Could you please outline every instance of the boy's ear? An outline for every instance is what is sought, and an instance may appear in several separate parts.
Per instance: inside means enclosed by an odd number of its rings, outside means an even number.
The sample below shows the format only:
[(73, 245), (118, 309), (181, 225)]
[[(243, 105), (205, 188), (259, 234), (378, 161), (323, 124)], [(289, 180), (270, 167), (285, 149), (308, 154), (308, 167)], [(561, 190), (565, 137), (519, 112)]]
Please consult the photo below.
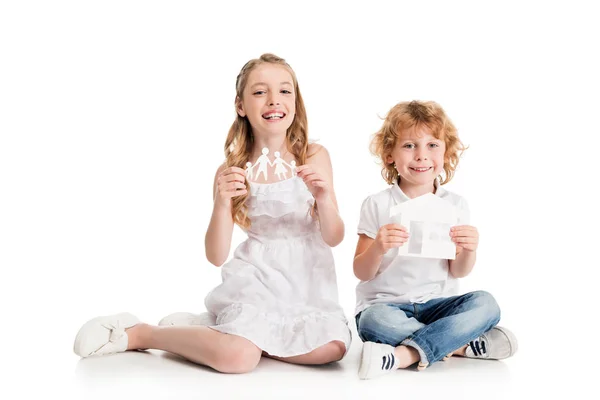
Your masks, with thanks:
[(236, 110), (239, 116), (241, 117), (245, 117), (246, 115), (246, 114), (243, 108), (243, 105), (240, 98), (238, 97), (237, 96), (235, 102)]

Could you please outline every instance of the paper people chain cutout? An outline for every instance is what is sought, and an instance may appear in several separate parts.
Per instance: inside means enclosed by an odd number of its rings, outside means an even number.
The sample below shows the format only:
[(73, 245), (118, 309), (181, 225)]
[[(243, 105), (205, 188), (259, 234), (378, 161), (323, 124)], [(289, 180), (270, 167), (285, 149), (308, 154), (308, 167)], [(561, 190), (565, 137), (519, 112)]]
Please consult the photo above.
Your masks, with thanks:
[(268, 178), (268, 167), (275, 167), (274, 173), (279, 180), (287, 179), (287, 173), (290, 172), (293, 178), (296, 174), (296, 161), (292, 161), (288, 164), (281, 156), (279, 151), (274, 152), (275, 159), (272, 161), (268, 158), (269, 151), (268, 147), (264, 147), (261, 154), (253, 165), (250, 161), (246, 163), (246, 178), (250, 181), (259, 181), (261, 173), (265, 182)]

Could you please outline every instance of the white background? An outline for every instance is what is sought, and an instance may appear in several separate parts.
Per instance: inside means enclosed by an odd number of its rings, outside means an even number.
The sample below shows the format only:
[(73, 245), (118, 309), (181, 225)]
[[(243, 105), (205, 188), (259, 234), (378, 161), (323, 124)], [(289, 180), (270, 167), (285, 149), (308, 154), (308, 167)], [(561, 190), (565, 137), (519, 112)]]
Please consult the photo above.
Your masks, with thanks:
[[(0, 6), (0, 283), (3, 398), (55, 393), (62, 397), (294, 398), (299, 397), (434, 396), (444, 398), (499, 398), (537, 394), (573, 395), (595, 387), (592, 375), (597, 360), (598, 212), (593, 193), (597, 192), (599, 77), (597, 12), (586, 2), (431, 2), (401, 1), (291, 3), (285, 2), (3, 1)], [(467, 149), (454, 180), (446, 186), (467, 198), (481, 237), (476, 268), (462, 283), (463, 291), (482, 289), (493, 293), (502, 308), (502, 324), (516, 333), (521, 347), (515, 357), (500, 363), (454, 359), (423, 372), (401, 371), (373, 381), (357, 380), (360, 342), (355, 335), (349, 356), (333, 367), (309, 368), (263, 360), (255, 372), (242, 376), (221, 375), (155, 352), (125, 354), (81, 361), (72, 352), (72, 342), (81, 324), (95, 316), (128, 310), (151, 324), (172, 311), (202, 312), (204, 295), (220, 281), (220, 271), (205, 260), (204, 235), (211, 214), (213, 173), (222, 161), (224, 139), (234, 116), (235, 77), (245, 62), (269, 51), (287, 59), (296, 72), (308, 112), (309, 136), (328, 148), (333, 162), (335, 187), (347, 237), (334, 251), (341, 302), (353, 328), (354, 286), (352, 267), (360, 205), (365, 197), (386, 187), (367, 145), (388, 109), (401, 100), (437, 100), (453, 120)], [(244, 237), (236, 229), (232, 250)]]

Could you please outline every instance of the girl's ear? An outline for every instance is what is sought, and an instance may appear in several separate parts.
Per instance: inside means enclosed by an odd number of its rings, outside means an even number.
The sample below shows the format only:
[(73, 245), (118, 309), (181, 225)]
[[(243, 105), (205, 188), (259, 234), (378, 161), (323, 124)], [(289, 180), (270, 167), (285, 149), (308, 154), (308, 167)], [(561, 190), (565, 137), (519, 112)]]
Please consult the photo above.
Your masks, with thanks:
[(385, 158), (386, 164), (390, 165), (391, 164), (394, 162), (392, 157), (391, 154), (387, 154)]
[(245, 117), (246, 115), (246, 114), (243, 108), (243, 105), (240, 98), (238, 97), (237, 96), (235, 102), (236, 110), (239, 116), (241, 117)]

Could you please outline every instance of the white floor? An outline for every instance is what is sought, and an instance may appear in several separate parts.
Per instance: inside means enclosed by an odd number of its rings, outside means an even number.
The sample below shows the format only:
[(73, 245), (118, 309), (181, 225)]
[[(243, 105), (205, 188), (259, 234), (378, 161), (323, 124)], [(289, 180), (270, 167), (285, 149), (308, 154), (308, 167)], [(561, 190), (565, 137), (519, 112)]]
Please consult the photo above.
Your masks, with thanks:
[(204, 394), (217, 395), (227, 398), (257, 398), (268, 399), (325, 397), (325, 394), (354, 398), (389, 392), (390, 396), (402, 389), (402, 397), (434, 392), (447, 393), (444, 397), (457, 398), (480, 398), (483, 391), (488, 398), (503, 398), (512, 393), (519, 380), (512, 376), (511, 366), (519, 362), (516, 358), (510, 362), (502, 362), (456, 359), (436, 364), (425, 372), (399, 371), (372, 381), (359, 381), (357, 371), (360, 354), (360, 343), (355, 341), (345, 359), (337, 364), (317, 367), (297, 366), (263, 358), (255, 371), (249, 374), (236, 376), (219, 374), (207, 368), (198, 366), (166, 353), (158, 351), (144, 352), (130, 352), (109, 357), (81, 360), (74, 363), (74, 384), (82, 398), (104, 398), (120, 394), (146, 394), (156, 397), (175, 395), (179, 397), (200, 397)]
[[(445, 399), (505, 399), (557, 394), (562, 397), (586, 391), (593, 383), (584, 377), (591, 374), (591, 369), (578, 371), (573, 363), (559, 366), (564, 360), (556, 359), (556, 365), (552, 363), (553, 356), (542, 354), (546, 344), (537, 340), (535, 335), (521, 336), (519, 352), (512, 358), (502, 361), (489, 361), (453, 358), (445, 362), (438, 362), (425, 371), (399, 370), (382, 377), (367, 381), (358, 380), (357, 373), (361, 344), (353, 331), (354, 339), (350, 351), (342, 361), (333, 365), (314, 367), (292, 365), (264, 358), (253, 373), (242, 375), (227, 375), (193, 364), (173, 355), (159, 351), (129, 352), (103, 357), (80, 359), (71, 352), (73, 335), (66, 334), (64, 326), (57, 320), (57, 330), (47, 332), (48, 346), (42, 350), (33, 348), (7, 363), (11, 369), (3, 389), (5, 393), (18, 393), (29, 399), (32, 395), (60, 394), (61, 398), (92, 399), (158, 398), (282, 399), (362, 398), (404, 398), (439, 397)], [(26, 340), (35, 340), (35, 332), (30, 331)], [(16, 354), (17, 349), (15, 345), (7, 350)]]
[[(401, 390), (402, 397), (435, 391), (441, 393), (448, 392), (444, 397), (455, 398), (480, 398), (482, 393), (487, 393), (485, 398), (504, 398), (515, 392), (514, 387), (518, 380), (511, 376), (510, 363), (496, 362), (477, 362), (473, 360), (455, 360), (434, 366), (424, 374), (413, 371), (399, 371), (372, 381), (360, 381), (356, 375), (361, 346), (356, 345), (344, 360), (338, 364), (319, 367), (295, 366), (264, 358), (252, 374), (231, 376), (220, 374), (208, 369), (191, 364), (162, 352), (142, 353), (129, 353), (101, 359), (86, 359), (76, 363), (74, 381), (82, 398), (109, 397), (115, 394), (138, 393), (158, 397), (177, 394), (177, 398), (200, 397), (204, 394), (219, 395), (223, 398), (321, 398), (327, 395), (355, 398), (387, 393), (391, 396)], [(491, 387), (496, 388), (489, 393)]]

